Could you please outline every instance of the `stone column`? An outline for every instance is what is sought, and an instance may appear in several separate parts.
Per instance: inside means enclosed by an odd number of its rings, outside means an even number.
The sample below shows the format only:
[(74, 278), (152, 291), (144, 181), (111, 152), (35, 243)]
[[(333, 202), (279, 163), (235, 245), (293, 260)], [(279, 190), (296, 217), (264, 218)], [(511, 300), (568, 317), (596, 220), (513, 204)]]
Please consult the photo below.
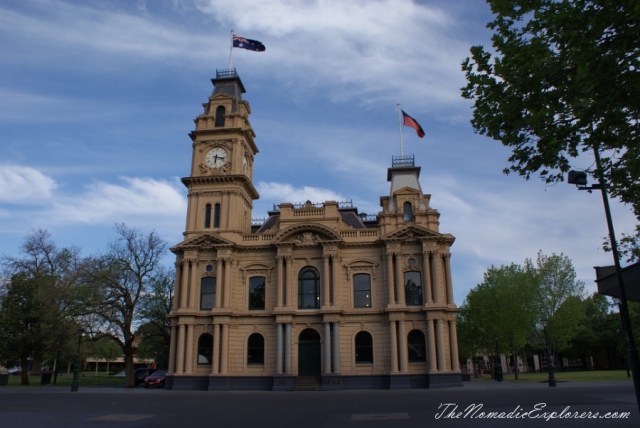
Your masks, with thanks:
[(333, 298), (331, 302), (332, 305), (336, 305), (337, 299), (339, 292), (340, 281), (339, 280), (338, 258), (339, 257), (335, 254), (331, 256), (332, 266), (332, 276)]
[(178, 310), (180, 304), (178, 296), (182, 295), (181, 294), (180, 278), (181, 276), (181, 263), (176, 262), (175, 265), (174, 291), (174, 298), (172, 302), (172, 310)]
[(276, 307), (283, 307), (283, 291), (284, 287), (283, 268), (283, 256), (277, 256), (277, 284), (276, 286), (277, 290)]
[(432, 285), (434, 301), (436, 303), (440, 303), (439, 281), (438, 280), (437, 258), (438, 252), (433, 250), (430, 255), (431, 260), (432, 276)]
[(291, 323), (286, 323), (285, 326), (285, 375), (292, 375), (292, 327)]
[(397, 302), (399, 306), (406, 306), (405, 299), (405, 292), (403, 276), (401, 262), (402, 260), (401, 253), (395, 253), (396, 259), (396, 278), (397, 292)]
[(429, 354), (428, 358), (429, 372), (434, 373), (438, 371), (437, 363), (436, 350), (436, 344), (434, 327), (434, 323), (432, 319), (427, 319), (427, 330), (428, 350)]
[(221, 307), (223, 283), (224, 279), (224, 264), (222, 258), (218, 258), (216, 263), (217, 267), (216, 272), (216, 283), (215, 308), (218, 309)]
[(423, 291), (425, 298), (423, 302), (425, 306), (429, 304), (433, 303), (432, 296), (431, 274), (429, 256), (429, 252), (423, 252), (422, 257), (423, 255), (423, 270), (422, 274), (423, 278)]
[(191, 263), (191, 270), (189, 290), (189, 301), (188, 308), (194, 308), (196, 307), (195, 303), (197, 286), (198, 268), (198, 263), (197, 259), (193, 259)]
[(211, 375), (219, 375), (220, 357), (220, 324), (214, 324), (213, 327), (214, 328), (213, 333), (213, 340), (212, 363), (212, 368)]
[(185, 341), (185, 325), (181, 323), (178, 327), (178, 336), (177, 359), (177, 364), (175, 372), (177, 374), (182, 374), (184, 371), (184, 363)]
[(177, 331), (177, 327), (173, 325), (171, 326), (170, 341), (170, 347), (169, 364), (168, 373), (171, 374), (175, 372), (176, 355)]
[(447, 295), (447, 304), (454, 304), (454, 300), (452, 288), (452, 284), (451, 269), (450, 262), (451, 254), (447, 252), (444, 256), (445, 266), (446, 283)]
[(228, 309), (230, 306), (231, 282), (231, 278), (233, 274), (233, 261), (229, 258), (225, 258), (225, 278), (224, 282), (223, 307)]
[(189, 269), (189, 260), (185, 259), (182, 263), (182, 280), (180, 286), (180, 299), (179, 308), (186, 308), (187, 306), (188, 285)]
[(286, 259), (286, 307), (290, 308), (293, 304), (292, 293), (293, 293), (292, 280), (292, 266), (293, 256), (287, 256)]
[(331, 344), (330, 323), (325, 321), (324, 326), (324, 336), (323, 340), (324, 344), (324, 375), (331, 374)]
[(397, 342), (396, 325), (396, 321), (390, 321), (389, 324), (390, 332), (389, 330), (390, 336), (389, 346), (390, 348), (390, 374), (398, 374), (398, 349)]
[(322, 307), (329, 307), (331, 302), (330, 295), (331, 297), (330, 284), (330, 267), (329, 265), (331, 256), (326, 253), (323, 257), (323, 296)]
[(443, 321), (440, 319), (436, 319), (436, 330), (437, 350), (438, 372), (447, 372), (446, 365), (444, 347), (444, 342)]
[(185, 374), (189, 374), (193, 373), (193, 344), (194, 326), (190, 323), (187, 327), (186, 353), (185, 360)]
[(451, 351), (450, 353), (451, 357), (451, 370), (455, 372), (460, 371), (459, 360), (457, 339), (456, 324), (456, 320), (451, 320), (448, 322), (449, 326), (450, 347)]
[(282, 323), (276, 323), (276, 374), (281, 375), (283, 372), (283, 340), (282, 327)]
[(229, 324), (222, 324), (222, 336), (221, 340), (222, 344), (221, 357), (221, 365), (220, 374), (225, 376), (228, 372), (228, 365), (229, 343)]
[(387, 262), (387, 272), (388, 294), (388, 301), (389, 299), (388, 306), (396, 306), (394, 290), (393, 267), (393, 255), (388, 253), (386, 256)]
[(334, 322), (333, 325), (333, 374), (340, 374), (340, 357), (339, 334), (339, 322)]
[(405, 321), (398, 321), (399, 358), (400, 373), (408, 373), (408, 361), (407, 354), (408, 349), (407, 338), (405, 330)]

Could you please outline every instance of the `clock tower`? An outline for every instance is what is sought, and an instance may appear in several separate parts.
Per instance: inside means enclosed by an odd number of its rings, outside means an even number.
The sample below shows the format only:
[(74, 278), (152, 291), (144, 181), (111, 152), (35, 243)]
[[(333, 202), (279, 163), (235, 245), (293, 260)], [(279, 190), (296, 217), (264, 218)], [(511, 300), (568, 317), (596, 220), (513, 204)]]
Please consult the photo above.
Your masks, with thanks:
[(243, 84), (235, 69), (230, 70), (218, 70), (212, 82), (214, 86), (213, 92), (207, 103), (203, 103), (204, 112), (195, 119), (195, 130), (190, 133), (193, 150), (190, 176), (182, 179), (188, 190), (188, 208), (185, 241), (203, 233), (214, 233), (230, 241), (236, 241), (239, 234), (247, 234), (251, 232), (251, 220), (252, 202), (260, 197), (252, 183), (254, 157), (259, 151), (254, 142), (255, 134), (249, 121), (251, 110), (248, 102), (242, 99), (242, 95), (245, 91)]

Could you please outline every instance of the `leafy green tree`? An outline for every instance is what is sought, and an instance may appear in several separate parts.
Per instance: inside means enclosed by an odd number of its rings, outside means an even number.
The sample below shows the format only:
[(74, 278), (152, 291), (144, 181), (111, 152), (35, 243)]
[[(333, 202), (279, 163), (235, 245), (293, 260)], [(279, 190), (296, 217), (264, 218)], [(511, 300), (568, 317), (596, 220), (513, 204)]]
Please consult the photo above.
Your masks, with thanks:
[[(570, 158), (575, 158), (585, 151), (600, 151), (602, 160), (602, 171), (610, 187), (611, 194), (632, 205), (636, 216), (640, 219), (640, 75), (640, 7), (637, 0), (487, 0), (496, 18), (486, 26), (494, 31), (492, 42), (495, 55), (481, 46), (472, 46), (470, 56), (462, 64), (468, 83), (462, 90), (462, 96), (474, 102), (472, 125), (475, 131), (492, 138), (513, 149), (508, 161), (512, 164), (504, 173), (512, 171), (528, 179), (536, 172), (548, 183), (560, 181), (570, 168)], [(589, 173), (597, 179), (599, 171), (591, 168)]]
[(12, 276), (10, 281), (4, 283), (1, 290), (0, 319), (0, 363), (6, 366), (20, 365), (22, 370), (22, 385), (28, 385), (28, 358), (42, 359), (47, 352), (59, 348), (68, 338), (69, 326), (73, 321), (65, 311), (55, 287), (55, 281), (50, 275), (44, 274), (33, 275), (22, 272)]
[[(463, 348), (475, 351), (483, 350), (487, 355), (495, 355), (495, 342), (494, 335), (498, 335), (499, 352), (509, 353), (515, 357), (535, 331), (536, 322), (539, 318), (539, 288), (532, 273), (518, 265), (512, 263), (510, 266), (490, 267), (484, 275), (484, 281), (471, 290), (461, 308), (459, 318), (462, 323), (462, 334), (460, 338), (464, 343)], [(518, 368), (516, 363), (515, 378), (518, 379)]]
[(92, 263), (90, 279), (93, 289), (90, 325), (92, 335), (97, 339), (108, 337), (121, 348), (125, 360), (126, 378), (126, 386), (135, 387), (134, 370), (134, 355), (136, 351), (134, 343), (134, 329), (138, 319), (138, 313), (144, 295), (151, 290), (153, 280), (161, 267), (161, 260), (167, 249), (167, 244), (153, 231), (146, 235), (136, 229), (121, 224), (114, 227), (118, 237), (116, 241), (111, 243), (106, 254), (92, 259)]
[(142, 337), (137, 350), (137, 355), (143, 358), (153, 359), (159, 367), (168, 368), (168, 354), (170, 339), (170, 321), (166, 316), (171, 309), (173, 299), (174, 283), (174, 272), (169, 270), (159, 269), (158, 273), (150, 280), (150, 292), (143, 296), (141, 300), (140, 310), (138, 313), (139, 318), (143, 324), (139, 327), (137, 335)]

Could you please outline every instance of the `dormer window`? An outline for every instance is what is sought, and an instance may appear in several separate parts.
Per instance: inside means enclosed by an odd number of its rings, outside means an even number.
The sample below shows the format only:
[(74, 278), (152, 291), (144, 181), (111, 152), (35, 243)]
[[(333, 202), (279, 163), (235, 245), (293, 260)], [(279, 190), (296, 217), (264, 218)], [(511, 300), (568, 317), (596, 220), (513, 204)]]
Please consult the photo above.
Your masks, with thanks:
[(223, 127), (225, 122), (225, 108), (222, 106), (218, 106), (216, 110), (215, 123), (215, 127)]
[(406, 202), (403, 204), (404, 220), (405, 222), (409, 222), (413, 221), (413, 219), (412, 206), (410, 202)]

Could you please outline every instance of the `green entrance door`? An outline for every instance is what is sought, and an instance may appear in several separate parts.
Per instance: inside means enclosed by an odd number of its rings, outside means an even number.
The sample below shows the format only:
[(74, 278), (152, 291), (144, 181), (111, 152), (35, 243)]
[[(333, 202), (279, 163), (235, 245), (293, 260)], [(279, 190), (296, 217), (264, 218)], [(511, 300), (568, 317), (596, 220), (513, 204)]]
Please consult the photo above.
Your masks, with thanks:
[(320, 336), (314, 329), (307, 329), (300, 333), (298, 344), (298, 376), (321, 376), (321, 355)]

